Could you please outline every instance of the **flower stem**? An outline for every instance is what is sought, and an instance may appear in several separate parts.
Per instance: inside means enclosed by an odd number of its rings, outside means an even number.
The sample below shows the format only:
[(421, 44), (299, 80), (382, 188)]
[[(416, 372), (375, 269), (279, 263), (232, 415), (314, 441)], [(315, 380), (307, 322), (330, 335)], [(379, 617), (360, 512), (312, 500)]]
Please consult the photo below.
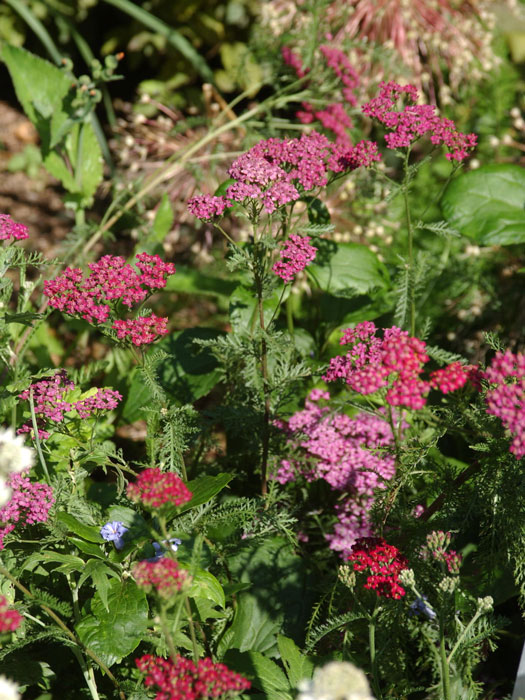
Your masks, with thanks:
[(198, 650), (196, 637), (195, 632), (195, 628), (192, 615), (191, 608), (188, 597), (186, 595), (184, 599), (185, 608), (187, 613), (193, 652), (193, 660), (196, 665), (199, 659), (199, 654)]
[(34, 402), (33, 392), (33, 388), (31, 386), (29, 393), (29, 401), (34, 438), (39, 460), (47, 480), (48, 484), (50, 483), (50, 477), (47, 466), (41, 447), (36, 416)]
[(375, 641), (376, 617), (378, 609), (375, 609), (369, 620), (369, 648), (372, 676), (372, 682), (374, 693), (377, 699), (378, 700), (382, 700), (382, 695), (380, 687), (379, 676), (377, 665), (376, 645)]
[(440, 649), (441, 671), (443, 691), (443, 700), (451, 700), (450, 691), (450, 679), (449, 664), (447, 658), (445, 643), (444, 624), (443, 618), (441, 615), (439, 632), (440, 638)]

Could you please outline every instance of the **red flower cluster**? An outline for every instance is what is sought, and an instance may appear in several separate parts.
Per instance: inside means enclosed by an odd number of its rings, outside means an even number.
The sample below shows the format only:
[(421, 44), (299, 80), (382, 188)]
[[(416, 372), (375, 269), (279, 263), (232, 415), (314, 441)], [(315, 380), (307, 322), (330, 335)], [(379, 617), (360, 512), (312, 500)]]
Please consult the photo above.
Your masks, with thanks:
[(21, 240), (29, 238), (28, 228), (24, 225), (16, 222), (7, 214), (0, 214), (0, 240), (7, 240), (11, 239), (16, 240)]
[[(376, 119), (392, 131), (384, 137), (388, 147), (393, 149), (407, 147), (424, 135), (429, 134), (433, 145), (443, 144), (450, 150), (446, 155), (447, 159), (461, 161), (468, 156), (468, 151), (473, 149), (477, 143), (477, 137), (474, 133), (466, 134), (457, 131), (454, 122), (449, 119), (437, 117), (435, 105), (418, 105), (419, 95), (416, 87), (412, 85), (402, 86), (394, 82), (381, 82), (378, 96), (362, 106), (363, 113), (372, 118)], [(396, 103), (400, 97), (405, 97), (409, 103), (400, 111), (395, 111)]]
[(200, 659), (196, 665), (190, 660), (177, 656), (175, 662), (158, 657), (146, 655), (136, 660), (136, 664), (140, 671), (146, 674), (145, 683), (146, 687), (158, 686), (159, 690), (156, 695), (156, 700), (204, 700), (210, 698), (219, 698), (227, 693), (229, 698), (251, 688), (251, 683), (239, 674), (232, 671), (223, 664), (213, 662), (210, 658)]
[(122, 339), (130, 336), (133, 344), (137, 346), (151, 343), (159, 336), (166, 335), (168, 331), (167, 327), (168, 317), (159, 317), (152, 313), (150, 316), (133, 319), (120, 320), (118, 319), (114, 321), (112, 328), (117, 331), (117, 338)]
[[(82, 269), (67, 267), (63, 274), (55, 279), (44, 282), (44, 293), (49, 299), (49, 305), (73, 316), (79, 316), (89, 322), (102, 324), (109, 321), (113, 303), (120, 302), (129, 309), (134, 305), (145, 300), (152, 290), (165, 287), (167, 277), (175, 272), (174, 264), (163, 262), (159, 256), (141, 253), (136, 256), (138, 272), (120, 256), (105, 255), (97, 262), (89, 263), (90, 274), (84, 278)], [(133, 332), (129, 329), (132, 340), (136, 345), (153, 341), (157, 335), (167, 334), (167, 319), (149, 318), (154, 320), (136, 327), (137, 321), (114, 321), (112, 328), (122, 331), (121, 323), (135, 324)], [(125, 333), (119, 337), (125, 337), (129, 333)], [(143, 326), (147, 326), (147, 333)]]
[(19, 626), (22, 620), (22, 617), (18, 611), (9, 607), (9, 602), (4, 596), (0, 595), (0, 633), (3, 633), (15, 631)]
[(180, 568), (178, 563), (169, 557), (163, 557), (156, 561), (149, 561), (145, 560), (137, 563), (133, 566), (133, 575), (139, 587), (143, 588), (147, 592), (154, 590), (163, 598), (168, 599), (173, 597), (185, 587), (192, 580), (186, 570)]
[(489, 381), (491, 386), (486, 395), (487, 413), (499, 417), (503, 425), (513, 436), (510, 451), (518, 458), (525, 456), (525, 355), (521, 353), (515, 354), (508, 350), (504, 353), (497, 352), (490, 365), (484, 373), (484, 377)]
[(403, 570), (408, 568), (408, 561), (395, 546), (387, 544), (385, 540), (381, 538), (370, 537), (358, 539), (352, 548), (352, 552), (347, 559), (353, 563), (355, 572), (368, 570), (369, 574), (364, 587), (370, 590), (375, 590), (378, 596), (388, 598), (399, 599), (405, 595), (405, 591), (399, 583), (399, 573)]
[(130, 499), (137, 502), (140, 501), (144, 505), (151, 508), (159, 508), (165, 504), (169, 504), (179, 506), (191, 500), (192, 494), (180, 478), (171, 472), (162, 472), (157, 468), (148, 468), (141, 472), (137, 478), (135, 483), (130, 483), (127, 488), (127, 494)]
[(292, 282), (296, 274), (304, 269), (308, 264), (314, 260), (317, 250), (315, 247), (310, 245), (311, 237), (292, 234), (289, 239), (285, 242), (279, 253), (281, 259), (274, 264), (272, 268), (273, 272), (284, 280), (285, 284)]
[(429, 362), (425, 342), (409, 335), (395, 326), (384, 330), (383, 339), (376, 337), (377, 330), (373, 322), (363, 322), (343, 333), (341, 344), (349, 344), (353, 346), (346, 355), (332, 358), (328, 369), (323, 378), (327, 381), (333, 381), (342, 377), (353, 390), (366, 395), (388, 386), (386, 401), (393, 406), (403, 406), (415, 410), (423, 408), (426, 402), (426, 397), (431, 387), (438, 387), (445, 393), (461, 388), (469, 378), (475, 386), (479, 386), (478, 367), (471, 365), (463, 366), (456, 362), (443, 369), (430, 372), (429, 382), (421, 378), (425, 363)]
[[(52, 378), (39, 381), (32, 384), (17, 397), (23, 400), (29, 400), (32, 390), (40, 440), (49, 438), (49, 432), (45, 429), (48, 422), (58, 423), (64, 421), (64, 414), (72, 410), (76, 410), (81, 418), (86, 419), (95, 411), (115, 409), (122, 397), (116, 390), (97, 388), (96, 394), (74, 402), (70, 402), (64, 399), (67, 393), (75, 389), (75, 384), (69, 380), (65, 370), (60, 370)], [(31, 433), (33, 429), (31, 422), (18, 429), (17, 433)]]

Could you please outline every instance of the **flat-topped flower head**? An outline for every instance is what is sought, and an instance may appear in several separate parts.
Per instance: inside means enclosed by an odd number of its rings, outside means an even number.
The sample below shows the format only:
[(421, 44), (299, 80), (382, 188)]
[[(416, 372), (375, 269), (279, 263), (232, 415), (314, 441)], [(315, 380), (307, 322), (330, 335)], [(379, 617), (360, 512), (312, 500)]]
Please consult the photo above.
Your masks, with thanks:
[(189, 574), (185, 569), (181, 568), (177, 562), (168, 557), (163, 557), (155, 561), (151, 561), (145, 560), (134, 564), (132, 572), (138, 586), (148, 592), (154, 591), (162, 598), (167, 600), (173, 598), (180, 592), (191, 584), (191, 578)]
[(20, 472), (33, 466), (34, 462), (34, 452), (31, 448), (25, 447), (22, 436), (16, 436), (14, 431), (10, 428), (0, 428), (0, 478), (6, 479), (10, 473), (16, 472)]
[(18, 611), (11, 607), (9, 601), (2, 595), (0, 595), (0, 634), (15, 631), (19, 626), (22, 620), (22, 617)]
[(0, 240), (23, 240), (28, 238), (29, 236), (28, 228), (24, 225), (16, 222), (7, 214), (0, 214)]
[(138, 669), (146, 675), (145, 684), (147, 688), (158, 687), (157, 700), (207, 700), (211, 698), (232, 698), (251, 687), (251, 683), (239, 674), (230, 670), (223, 664), (213, 662), (211, 658), (199, 659), (196, 665), (193, 661), (178, 655), (174, 660), (145, 655), (135, 660)]
[(6, 480), (7, 485), (11, 492), (10, 500), (0, 510), (0, 523), (4, 523), (0, 530), (0, 549), (4, 548), (4, 537), (18, 527), (47, 522), (49, 515), (49, 510), (55, 501), (52, 488), (46, 484), (37, 482), (31, 482), (28, 476), (23, 473), (12, 473)]
[(398, 599), (405, 595), (405, 591), (399, 581), (399, 573), (403, 570), (408, 568), (408, 561), (394, 545), (389, 545), (384, 539), (376, 537), (370, 537), (357, 540), (348, 559), (353, 565), (356, 572), (367, 572), (368, 576), (364, 587), (370, 590), (375, 590), (379, 597)]
[(289, 283), (293, 281), (296, 275), (300, 272), (315, 259), (317, 248), (311, 245), (309, 236), (300, 236), (293, 233), (284, 244), (279, 253), (281, 259), (274, 264), (272, 269), (275, 274), (282, 278), (285, 283)]
[(113, 322), (112, 327), (117, 333), (117, 337), (122, 340), (129, 339), (133, 345), (139, 346), (145, 344), (149, 344), (153, 342), (158, 338), (168, 334), (168, 329), (167, 325), (168, 321), (168, 317), (159, 317), (152, 313), (150, 316), (124, 320), (118, 319)]
[(146, 469), (139, 474), (135, 482), (128, 485), (127, 490), (127, 494), (130, 500), (141, 503), (146, 507), (154, 509), (160, 508), (165, 505), (170, 505), (179, 506), (190, 501), (192, 497), (192, 494), (180, 478), (172, 472), (163, 472), (159, 469), (154, 467)]
[[(474, 133), (466, 134), (457, 131), (455, 124), (452, 120), (438, 117), (435, 106), (418, 104), (419, 96), (417, 89), (414, 85), (402, 86), (392, 81), (381, 83), (378, 95), (363, 106), (362, 110), (364, 114), (378, 121), (391, 131), (385, 135), (385, 140), (388, 147), (393, 149), (409, 147), (424, 135), (428, 135), (432, 144), (436, 145), (443, 144), (448, 148), (446, 159), (460, 161), (465, 159), (477, 143), (477, 137)], [(398, 101), (402, 98), (409, 103), (400, 110), (396, 109)]]

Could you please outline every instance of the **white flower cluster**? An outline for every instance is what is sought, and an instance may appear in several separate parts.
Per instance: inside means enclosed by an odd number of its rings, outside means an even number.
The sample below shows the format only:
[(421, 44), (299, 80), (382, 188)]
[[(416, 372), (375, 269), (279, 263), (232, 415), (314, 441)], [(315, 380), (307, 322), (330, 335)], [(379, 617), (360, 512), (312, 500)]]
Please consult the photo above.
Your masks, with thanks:
[(13, 682), (8, 679), (4, 676), (0, 674), (0, 700), (21, 700), (21, 696), (18, 691), (18, 686)]
[(297, 700), (374, 700), (364, 672), (349, 662), (341, 662), (335, 661), (315, 670), (312, 681), (303, 681), (299, 687), (300, 693)]
[(11, 496), (11, 491), (7, 485), (7, 478), (12, 473), (17, 473), (31, 467), (34, 462), (34, 451), (24, 445), (24, 438), (21, 436), (16, 436), (14, 432), (11, 428), (0, 428), (0, 507), (6, 504), (9, 500)]

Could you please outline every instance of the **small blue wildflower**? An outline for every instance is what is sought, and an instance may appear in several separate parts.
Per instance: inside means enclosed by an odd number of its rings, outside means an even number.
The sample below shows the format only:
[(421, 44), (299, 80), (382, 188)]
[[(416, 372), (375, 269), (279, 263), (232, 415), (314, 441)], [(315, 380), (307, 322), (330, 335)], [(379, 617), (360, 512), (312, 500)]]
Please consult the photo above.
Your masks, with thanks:
[[(156, 562), (160, 560), (165, 554), (165, 548), (161, 547), (163, 546), (157, 542), (153, 542), (152, 544), (155, 551), (155, 556), (145, 560), (151, 562)], [(170, 546), (172, 551), (175, 552), (178, 550), (178, 546), (183, 542), (177, 538), (171, 538), (169, 541)], [(163, 541), (162, 544), (166, 545), (168, 541)]]
[(425, 615), (428, 619), (432, 620), (436, 618), (436, 614), (434, 610), (426, 603), (427, 597), (423, 595), (422, 597), (418, 597), (410, 606), (410, 615)]
[(118, 549), (122, 549), (126, 543), (123, 537), (128, 530), (121, 521), (112, 521), (107, 523), (101, 528), (100, 533), (103, 539), (109, 542), (113, 542), (117, 550)]

